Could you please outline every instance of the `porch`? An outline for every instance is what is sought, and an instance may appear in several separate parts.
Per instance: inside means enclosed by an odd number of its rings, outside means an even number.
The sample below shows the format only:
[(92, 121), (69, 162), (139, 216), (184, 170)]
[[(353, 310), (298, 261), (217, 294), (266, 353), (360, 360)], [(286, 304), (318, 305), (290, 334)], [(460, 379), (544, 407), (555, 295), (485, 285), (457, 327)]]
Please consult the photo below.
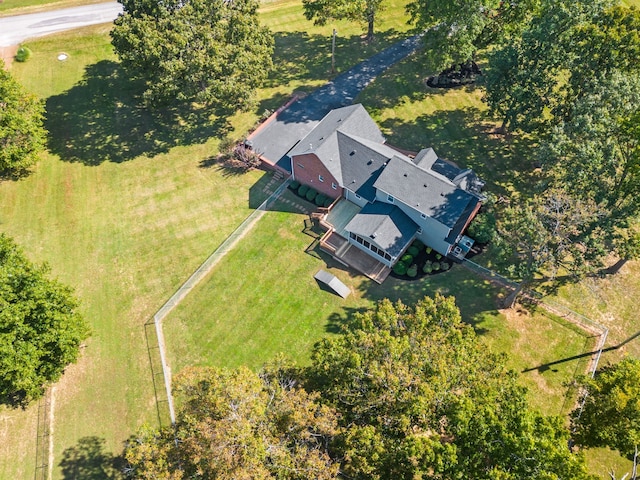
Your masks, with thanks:
[(379, 284), (383, 283), (390, 273), (391, 269), (362, 250), (349, 243), (347, 239), (349, 234), (344, 228), (362, 208), (342, 198), (331, 207), (329, 211), (319, 218), (319, 222), (327, 231), (320, 240), (320, 248), (341, 263), (358, 271)]

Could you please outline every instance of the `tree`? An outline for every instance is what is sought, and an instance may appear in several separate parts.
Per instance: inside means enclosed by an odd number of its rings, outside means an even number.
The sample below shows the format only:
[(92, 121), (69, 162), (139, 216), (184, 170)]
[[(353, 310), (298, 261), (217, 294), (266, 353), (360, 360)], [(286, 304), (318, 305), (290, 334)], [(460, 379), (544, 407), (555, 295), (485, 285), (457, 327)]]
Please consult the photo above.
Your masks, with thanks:
[(362, 479), (411, 478), (449, 479), (458, 478), (490, 479), (588, 478), (581, 456), (571, 454), (567, 448), (568, 432), (560, 419), (542, 417), (528, 408), (525, 388), (518, 386), (515, 374), (506, 368), (504, 357), (493, 354), (478, 340), (471, 326), (463, 323), (453, 299), (437, 295), (434, 299), (426, 297), (413, 306), (383, 300), (372, 310), (355, 315), (346, 322), (344, 335), (323, 339), (314, 349), (307, 388), (322, 392), (322, 399), (336, 410), (342, 430), (335, 443), (335, 454), (342, 459), (341, 470), (345, 478)]
[(638, 252), (634, 220), (640, 213), (640, 206), (637, 201), (640, 191), (640, 82), (637, 75), (622, 73), (614, 70), (608, 74), (599, 75), (591, 79), (588, 85), (583, 86), (584, 93), (576, 99), (568, 113), (569, 119), (555, 128), (549, 139), (542, 143), (541, 157), (557, 184), (570, 191), (579, 198), (596, 203), (604, 214), (599, 219), (598, 226), (607, 236), (606, 242), (608, 251), (613, 251), (623, 258), (636, 258)]
[(4, 68), (0, 68), (0, 175), (18, 175), (22, 174), (37, 161), (39, 153), (43, 150), (46, 135), (46, 131), (43, 126), (44, 106), (34, 95), (27, 93), (21, 85)]
[(338, 466), (328, 456), (328, 442), (337, 430), (335, 413), (329, 407), (320, 405), (317, 393), (308, 393), (298, 386), (295, 378), (286, 366), (266, 367), (260, 376), (245, 368), (232, 371), (212, 368), (189, 368), (176, 378), (176, 392), (182, 406), (178, 415), (175, 431), (144, 429), (128, 442), (125, 453), (132, 478), (156, 478), (177, 479), (182, 478), (251, 479), (337, 479)]
[(597, 372), (594, 378), (582, 377), (579, 384), (584, 390), (584, 406), (573, 411), (571, 415), (571, 424), (573, 432), (573, 438), (577, 445), (588, 447), (608, 447), (637, 462), (638, 452), (640, 445), (640, 360), (629, 358), (625, 358), (617, 364), (606, 367)]
[(465, 62), (474, 58), (477, 50), (500, 43), (507, 37), (516, 36), (524, 24), (537, 8), (539, 0), (526, 0), (515, 2), (509, 2), (497, 0), (414, 0), (407, 5), (407, 11), (410, 16), (410, 22), (420, 29), (425, 31), (425, 39), (429, 48), (426, 53), (437, 68)]
[(505, 303), (512, 307), (518, 295), (532, 283), (537, 276), (554, 279), (561, 268), (578, 277), (601, 265), (599, 262), (604, 253), (601, 246), (602, 232), (594, 227), (600, 214), (593, 202), (579, 200), (561, 189), (556, 189), (528, 200), (508, 206), (502, 211), (497, 224), (496, 252), (499, 263), (503, 264), (511, 275), (519, 279), (519, 286), (510, 296)]
[(566, 94), (562, 87), (571, 71), (574, 59), (575, 31), (582, 25), (591, 23), (609, 4), (609, 0), (552, 0), (545, 3), (530, 20), (521, 35), (512, 37), (488, 55), (488, 66), (485, 70), (486, 76), (486, 93), (484, 99), (492, 113), (499, 116), (502, 121), (502, 129), (522, 130), (528, 132), (545, 133), (557, 120), (556, 115), (563, 110)]
[(4, 234), (0, 234), (0, 399), (2, 403), (23, 405), (42, 396), (46, 385), (59, 379), (67, 365), (76, 361), (81, 343), (88, 335), (88, 328), (78, 312), (78, 304), (69, 288), (48, 277), (49, 269), (45, 266), (37, 267), (30, 263), (15, 243)]
[(345, 19), (351, 21), (363, 22), (367, 26), (367, 33), (366, 40), (369, 42), (374, 39), (374, 28), (377, 15), (384, 9), (384, 0), (303, 0), (304, 15), (309, 20), (314, 20), (314, 24), (319, 25), (324, 25), (330, 20), (338, 20)]
[(269, 30), (259, 24), (257, 16), (258, 0), (172, 0), (159, 2), (155, 0), (121, 0), (125, 12), (117, 18), (111, 34), (113, 46), (125, 69), (134, 79), (141, 79), (144, 84), (144, 100), (151, 104), (169, 104), (175, 102), (194, 102), (211, 107), (232, 110), (248, 106), (256, 88), (263, 82), (272, 66), (273, 39)]

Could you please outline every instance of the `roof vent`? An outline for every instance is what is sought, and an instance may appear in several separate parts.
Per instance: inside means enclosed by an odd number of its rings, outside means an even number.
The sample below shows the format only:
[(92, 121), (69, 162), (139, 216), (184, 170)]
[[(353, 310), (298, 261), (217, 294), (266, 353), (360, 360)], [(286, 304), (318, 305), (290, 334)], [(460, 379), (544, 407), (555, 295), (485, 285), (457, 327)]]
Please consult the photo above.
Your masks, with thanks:
[(426, 183), (422, 185), (425, 187), (426, 189), (428, 186)]
[(376, 232), (375, 232), (371, 234), (370, 237), (370, 238), (375, 239), (377, 234)]
[(354, 150), (350, 152), (350, 156), (353, 156), (356, 152), (356, 150)]
[(367, 165), (371, 165), (373, 162), (373, 161), (371, 158), (367, 163)]

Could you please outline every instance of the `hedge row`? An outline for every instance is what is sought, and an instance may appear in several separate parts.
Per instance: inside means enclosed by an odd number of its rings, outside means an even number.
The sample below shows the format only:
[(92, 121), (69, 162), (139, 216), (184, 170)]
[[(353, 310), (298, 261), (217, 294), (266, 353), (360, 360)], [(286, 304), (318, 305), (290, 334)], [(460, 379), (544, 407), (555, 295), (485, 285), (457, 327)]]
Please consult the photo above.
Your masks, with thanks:
[(314, 203), (319, 207), (329, 207), (333, 202), (335, 200), (327, 196), (318, 192), (314, 189), (295, 180), (289, 183), (289, 189), (296, 193), (299, 197), (307, 200)]

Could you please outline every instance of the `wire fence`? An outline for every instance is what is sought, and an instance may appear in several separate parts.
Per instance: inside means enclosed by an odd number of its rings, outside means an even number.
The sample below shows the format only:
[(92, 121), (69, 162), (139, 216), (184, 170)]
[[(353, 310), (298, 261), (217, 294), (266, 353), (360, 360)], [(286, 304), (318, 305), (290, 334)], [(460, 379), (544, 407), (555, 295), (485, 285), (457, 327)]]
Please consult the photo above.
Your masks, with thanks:
[[(234, 248), (237, 243), (257, 222), (264, 214), (272, 203), (276, 201), (291, 182), (290, 176), (255, 210), (247, 217), (180, 287), (156, 313), (153, 317), (152, 322), (155, 328), (155, 342), (151, 339), (147, 338), (151, 358), (153, 358), (151, 351), (156, 347), (160, 358), (160, 365), (165, 387), (166, 403), (168, 407), (171, 424), (175, 425), (175, 411), (171, 389), (171, 372), (166, 356), (165, 341), (162, 326), (162, 321), (185, 297), (197, 284), (201, 282), (218, 262), (230, 251)], [(155, 381), (154, 365), (152, 360), (152, 373)], [(158, 395), (155, 396), (158, 402)]]
[(36, 455), (34, 480), (49, 480), (49, 460), (50, 426), (51, 390), (51, 386), (45, 390), (44, 396), (39, 400), (38, 405)]
[[(532, 290), (526, 290), (521, 294), (548, 311), (569, 322), (577, 326), (593, 338), (597, 338), (595, 347), (584, 354), (591, 356), (586, 373), (593, 378), (597, 370), (608, 335), (608, 328), (601, 324), (581, 314), (554, 300), (548, 298), (544, 298), (541, 294)], [(469, 269), (476, 272), (491, 281), (498, 283), (507, 288), (515, 290), (521, 286), (519, 284), (489, 269), (469, 260), (465, 259), (462, 264)], [(583, 389), (578, 392), (578, 401), (577, 406), (579, 410), (577, 418), (579, 418), (584, 407), (587, 397), (587, 392)]]

